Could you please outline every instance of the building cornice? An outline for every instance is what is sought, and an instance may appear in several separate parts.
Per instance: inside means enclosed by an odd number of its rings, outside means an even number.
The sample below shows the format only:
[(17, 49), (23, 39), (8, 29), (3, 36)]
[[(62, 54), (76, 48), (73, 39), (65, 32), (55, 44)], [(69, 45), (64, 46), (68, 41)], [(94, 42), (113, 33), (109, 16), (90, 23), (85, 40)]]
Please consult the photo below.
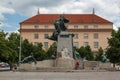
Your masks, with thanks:
[[(110, 32), (114, 29), (68, 29), (68, 32)], [(53, 32), (55, 30), (53, 29), (21, 29), (17, 31), (21, 32)]]

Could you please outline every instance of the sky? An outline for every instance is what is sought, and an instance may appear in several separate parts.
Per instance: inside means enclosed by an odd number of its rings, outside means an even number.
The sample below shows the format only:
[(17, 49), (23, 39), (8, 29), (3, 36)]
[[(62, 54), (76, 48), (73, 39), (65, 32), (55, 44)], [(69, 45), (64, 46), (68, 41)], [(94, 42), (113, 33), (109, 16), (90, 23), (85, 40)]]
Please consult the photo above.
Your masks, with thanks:
[(113, 22), (114, 26), (114, 29), (116, 29), (120, 27), (120, 0), (0, 0), (0, 29), (4, 30), (6, 32), (14, 32), (18, 30), (20, 25), (18, 24), (21, 22), (37, 14), (39, 8), (40, 13), (43, 14), (58, 14), (56, 13), (63, 14), (92, 14), (93, 7), (95, 10), (95, 14), (104, 18), (105, 19), (109, 20), (109, 21)]

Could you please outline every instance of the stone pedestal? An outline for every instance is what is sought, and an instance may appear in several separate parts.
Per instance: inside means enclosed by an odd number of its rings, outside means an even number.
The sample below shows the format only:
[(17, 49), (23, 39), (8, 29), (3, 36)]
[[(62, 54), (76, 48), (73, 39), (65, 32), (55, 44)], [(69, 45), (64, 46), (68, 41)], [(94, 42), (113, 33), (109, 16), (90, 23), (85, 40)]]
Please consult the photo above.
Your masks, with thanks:
[(27, 63), (23, 63), (22, 65), (21, 63), (18, 69), (21, 71), (23, 70), (24, 71), (36, 70), (36, 64), (32, 63), (31, 64)]
[(74, 67), (73, 51), (73, 35), (68, 33), (69, 32), (63, 31), (58, 35), (57, 48), (57, 56), (56, 63), (56, 67), (63, 68), (68, 68), (73, 69)]
[(57, 59), (56, 60), (56, 67), (62, 68), (66, 68), (73, 69), (74, 67), (74, 59), (72, 58), (59, 58)]
[[(64, 54), (67, 55), (66, 57), (70, 56), (68, 57), (73, 58), (73, 35), (68, 33), (69, 32), (64, 31), (66, 32), (62, 31), (58, 36), (57, 47), (57, 58), (61, 58), (62, 56), (62, 51), (67, 52), (66, 51), (67, 51), (68, 54)], [(65, 51), (64, 51), (64, 50), (65, 50)]]

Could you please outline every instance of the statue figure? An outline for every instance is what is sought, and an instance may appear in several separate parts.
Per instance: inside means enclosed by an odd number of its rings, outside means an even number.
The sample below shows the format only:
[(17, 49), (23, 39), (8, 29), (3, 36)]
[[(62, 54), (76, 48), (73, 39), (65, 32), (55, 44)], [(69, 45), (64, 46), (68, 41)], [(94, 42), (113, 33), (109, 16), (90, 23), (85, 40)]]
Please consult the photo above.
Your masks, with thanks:
[(70, 58), (69, 52), (67, 48), (63, 48), (63, 50), (61, 52), (61, 58)]
[(68, 23), (70, 21), (68, 19), (61, 15), (59, 19), (55, 21), (54, 26), (55, 26), (55, 30), (52, 35), (53, 36), (48, 37), (50, 36), (46, 37), (51, 40), (57, 41), (57, 37), (61, 31), (66, 31), (67, 30), (67, 26), (66, 28), (65, 23)]
[[(79, 60), (82, 59), (80, 54), (79, 53), (76, 49), (76, 47), (73, 47), (73, 55), (75, 60)], [(74, 34), (73, 33), (73, 35), (74, 35)]]
[(35, 62), (33, 63), (37, 64), (37, 62), (32, 53), (31, 54), (31, 55), (24, 58), (21, 62), (22, 63), (28, 63)]
[(74, 49), (73, 56), (74, 54), (74, 59), (78, 60), (82, 59), (79, 53), (80, 52), (78, 52), (75, 50)]
[(102, 62), (107, 63), (105, 62), (109, 62), (109, 58), (108, 60), (107, 57), (104, 53), (102, 56)]

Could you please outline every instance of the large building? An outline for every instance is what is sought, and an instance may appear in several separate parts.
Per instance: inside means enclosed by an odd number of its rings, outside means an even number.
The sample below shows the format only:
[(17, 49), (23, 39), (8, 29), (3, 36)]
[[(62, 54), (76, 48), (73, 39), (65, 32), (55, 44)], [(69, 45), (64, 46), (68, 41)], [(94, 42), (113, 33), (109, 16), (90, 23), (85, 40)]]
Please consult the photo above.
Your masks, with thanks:
[(53, 41), (46, 39), (47, 36), (51, 36), (54, 30), (54, 24), (55, 20), (59, 18), (61, 16), (59, 15), (64, 15), (64, 17), (69, 18), (70, 22), (67, 24), (66, 25), (68, 29), (68, 32), (75, 34), (73, 41), (74, 46), (78, 47), (90, 45), (91, 49), (95, 52), (99, 50), (97, 49), (101, 47), (105, 50), (106, 49), (108, 45), (107, 38), (110, 38), (111, 36), (111, 32), (113, 28), (113, 23), (93, 13), (91, 14), (38, 14), (20, 23), (20, 30), (21, 36), (23, 39), (27, 39), (35, 45), (37, 45), (40, 41), (43, 45), (44, 49), (46, 49), (50, 47), (50, 45), (55, 41)]

